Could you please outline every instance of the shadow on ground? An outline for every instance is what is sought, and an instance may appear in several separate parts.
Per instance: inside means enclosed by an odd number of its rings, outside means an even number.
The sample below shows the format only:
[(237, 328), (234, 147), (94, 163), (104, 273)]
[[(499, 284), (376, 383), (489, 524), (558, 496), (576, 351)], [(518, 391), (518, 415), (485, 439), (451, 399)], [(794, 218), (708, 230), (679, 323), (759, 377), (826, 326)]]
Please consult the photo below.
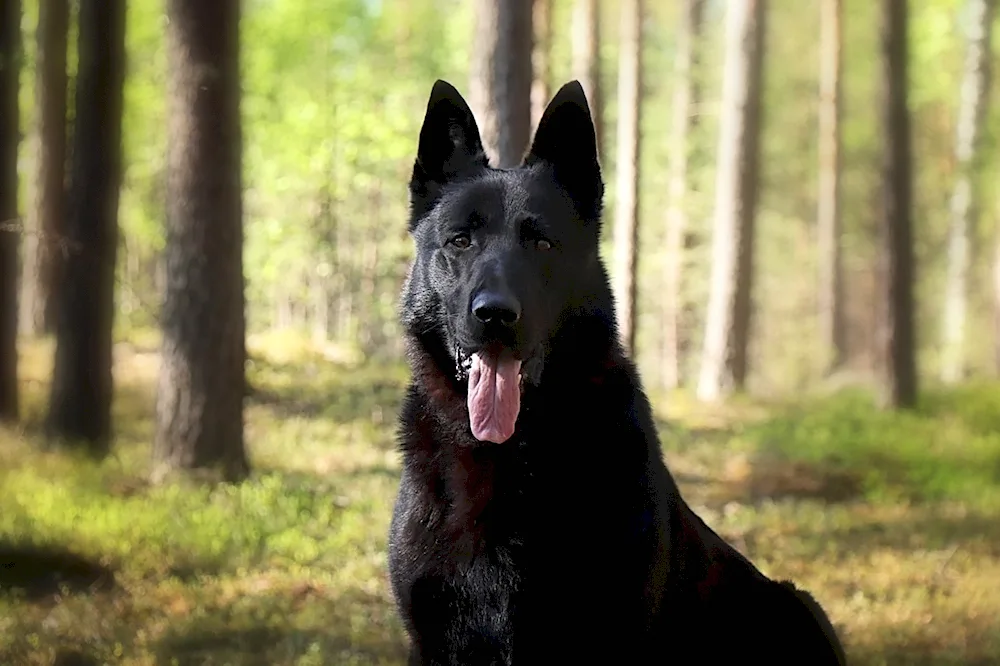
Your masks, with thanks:
[(864, 493), (863, 481), (859, 474), (832, 466), (741, 454), (718, 456), (718, 464), (701, 464), (691, 469), (688, 465), (672, 464), (676, 457), (667, 453), (667, 463), (685, 498), (694, 503), (717, 510), (732, 502), (757, 507), (767, 501), (818, 501), (827, 505), (847, 503), (861, 498)]
[(234, 602), (229, 608), (220, 608), (175, 622), (157, 642), (154, 651), (158, 663), (185, 665), (230, 664), (239, 666), (302, 663), (359, 664), (402, 664), (405, 656), (405, 642), (394, 620), (393, 609), (384, 599), (355, 590), (336, 593), (306, 584), (274, 594), (260, 594)]
[(110, 569), (70, 551), (53, 546), (41, 546), (0, 542), (0, 593), (10, 591), (23, 595), (26, 599), (35, 600), (67, 591), (73, 593), (84, 593), (111, 590), (115, 584), (114, 574)]
[[(343, 423), (363, 419), (384, 422), (398, 412), (405, 386), (405, 373), (399, 368), (391, 366), (367, 366), (346, 369), (338, 368), (333, 371), (317, 362), (304, 367), (280, 364), (264, 359), (254, 359), (255, 373), (259, 380), (251, 382), (248, 391), (248, 404), (266, 406), (280, 418), (296, 417), (323, 418)], [(269, 387), (267, 378), (292, 373), (297, 377), (295, 383)]]
[(974, 512), (937, 510), (928, 509), (898, 520), (888, 520), (883, 517), (823, 532), (823, 538), (841, 545), (844, 550), (856, 554), (861, 554), (883, 550), (895, 550), (905, 554), (920, 550), (961, 550), (968, 553), (973, 552), (992, 558), (1000, 558), (1000, 524), (995, 517)]
[(849, 663), (853, 666), (993, 666), (997, 664), (996, 651), (1000, 644), (1000, 631), (995, 628), (979, 628), (965, 632), (954, 647), (943, 647), (931, 640), (927, 640), (917, 628), (899, 628), (886, 633), (873, 644), (853, 646), (848, 650)]
[[(116, 384), (113, 410), (114, 432), (114, 451), (138, 442), (145, 443), (151, 440), (155, 425), (155, 389), (149, 383), (119, 380)], [(20, 429), (24, 435), (55, 449), (56, 443), (48, 439), (46, 426), (47, 412), (47, 392), (37, 391), (25, 403)]]

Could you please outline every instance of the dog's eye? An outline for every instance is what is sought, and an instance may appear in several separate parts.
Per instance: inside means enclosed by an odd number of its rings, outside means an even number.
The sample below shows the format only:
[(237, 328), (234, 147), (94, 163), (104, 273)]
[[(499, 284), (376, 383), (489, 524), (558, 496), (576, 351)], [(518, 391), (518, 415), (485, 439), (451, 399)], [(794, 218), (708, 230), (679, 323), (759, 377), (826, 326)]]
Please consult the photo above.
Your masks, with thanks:
[(471, 240), (468, 234), (462, 233), (451, 238), (447, 243), (459, 249), (464, 249), (468, 248), (471, 244)]
[(543, 238), (536, 241), (536, 247), (538, 250), (545, 251), (552, 249), (552, 243), (546, 239)]

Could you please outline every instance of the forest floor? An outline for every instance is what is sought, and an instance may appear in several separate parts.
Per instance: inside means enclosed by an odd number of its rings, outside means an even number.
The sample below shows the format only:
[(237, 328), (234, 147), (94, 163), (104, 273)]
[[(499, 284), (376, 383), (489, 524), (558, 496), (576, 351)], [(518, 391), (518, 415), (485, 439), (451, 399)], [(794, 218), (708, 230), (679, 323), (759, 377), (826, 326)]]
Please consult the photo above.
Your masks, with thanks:
[[(405, 644), (386, 580), (386, 534), (400, 469), (392, 438), (406, 368), (354, 366), (307, 348), (268, 340), (251, 341), (253, 391), (247, 411), (247, 437), (255, 475), (244, 484), (209, 487), (193, 484), (147, 485), (157, 360), (154, 341), (133, 341), (116, 345), (115, 454), (99, 464), (66, 452), (44, 450), (38, 430), (47, 390), (52, 343), (30, 343), (21, 350), (26, 424), (21, 431), (0, 430), (0, 664), (114, 664), (404, 664)], [(791, 578), (814, 593), (830, 614), (848, 647), (852, 665), (1000, 663), (1000, 385), (984, 384), (928, 394), (916, 412), (900, 416), (876, 412), (858, 391), (771, 405), (745, 400), (710, 409), (678, 396), (655, 396), (668, 463), (696, 511), (771, 576)]]

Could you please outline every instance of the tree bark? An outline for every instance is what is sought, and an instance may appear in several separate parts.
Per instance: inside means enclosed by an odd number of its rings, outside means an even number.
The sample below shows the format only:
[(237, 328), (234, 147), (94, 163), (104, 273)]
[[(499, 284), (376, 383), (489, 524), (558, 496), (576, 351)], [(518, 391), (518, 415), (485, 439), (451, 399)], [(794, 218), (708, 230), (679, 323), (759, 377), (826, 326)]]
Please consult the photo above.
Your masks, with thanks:
[(328, 340), (330, 326), (329, 313), (329, 291), (327, 287), (327, 275), (316, 272), (312, 273), (310, 287), (312, 302), (312, 314), (311, 318), (312, 326), (312, 336), (315, 343), (322, 344)]
[(753, 246), (758, 184), (760, 101), (766, 8), (764, 0), (747, 0), (727, 4), (724, 77), (721, 103), (712, 248), (712, 263), (704, 340), (697, 393), (699, 400), (712, 401), (719, 399), (726, 389), (742, 390), (745, 384), (752, 303)]
[(822, 0), (821, 7), (819, 137), (819, 172), (817, 214), (817, 222), (819, 273), (818, 309), (821, 347), (824, 358), (824, 371), (829, 372), (841, 367), (846, 360), (846, 346), (843, 298), (843, 283), (841, 250), (840, 183), (841, 43), (842, 0)]
[(532, 59), (533, 79), (531, 91), (531, 124), (534, 131), (539, 122), (550, 97), (550, 60), (552, 29), (551, 22), (552, 0), (533, 0), (533, 21), (534, 39)]
[(616, 177), (616, 208), (614, 234), (614, 243), (616, 271), (615, 296), (619, 334), (627, 352), (634, 356), (636, 339), (637, 251), (639, 216), (639, 138), (642, 73), (641, 61), (643, 4), (641, 0), (622, 0), (620, 6), (621, 16), (618, 85), (618, 106)]
[(696, 109), (700, 95), (700, 90), (695, 73), (698, 63), (698, 45), (703, 24), (704, 0), (685, 0), (683, 15), (677, 36), (677, 53), (674, 66), (674, 78), (673, 113), (670, 140), (669, 202), (666, 218), (666, 237), (665, 241), (663, 326), (661, 358), (662, 383), (665, 388), (672, 389), (681, 385), (680, 332), (680, 321), (683, 308), (682, 285), (682, 270), (684, 258), (684, 237), (687, 226), (688, 165), (690, 152), (689, 135), (697, 125)]
[(243, 251), (239, 42), (240, 0), (168, 0), (169, 128), (167, 234), (167, 285), (162, 314), (162, 357), (157, 399), (157, 430), (154, 449), (154, 482), (178, 470), (221, 471), (225, 479), (236, 480), (246, 476), (249, 467), (244, 445), (243, 400), (245, 392), (245, 300), (242, 255)]
[(510, 168), (520, 163), (529, 145), (531, 129), (532, 50), (532, 0), (476, 0), (472, 77), (470, 95), (470, 105), (476, 115), (485, 149), (493, 164), (502, 168)]
[(600, 17), (598, 0), (575, 0), (572, 17), (571, 41), (572, 59), (572, 69), (574, 78), (580, 81), (588, 100), (593, 121), (599, 154), (603, 151), (604, 143), (603, 100), (601, 78), (600, 53)]
[(0, 0), (0, 421), (14, 421), (18, 418), (17, 337), (18, 302), (17, 297), (18, 245), (21, 227), (18, 222), (18, 180), (17, 163), (19, 139), (19, 106), (18, 102), (21, 54), (20, 23), (21, 9), (19, 0)]
[(955, 150), (957, 173), (950, 204), (950, 220), (948, 242), (948, 263), (942, 323), (942, 335), (941, 380), (947, 383), (955, 383), (963, 378), (965, 371), (965, 335), (967, 315), (968, 274), (970, 269), (970, 236), (976, 212), (977, 196), (974, 186), (983, 121), (986, 116), (989, 98), (991, 47), (991, 32), (994, 8), (994, 0), (970, 0), (970, 29), (959, 106)]
[(881, 324), (880, 347), (884, 350), (885, 390), (884, 401), (889, 407), (902, 408), (914, 407), (917, 397), (917, 378), (915, 352), (913, 284), (913, 255), (911, 221), (912, 190), (910, 120), (908, 105), (908, 0), (882, 0), (881, 49), (882, 106), (881, 117), (884, 141), (882, 197), (882, 264), (886, 293)]
[(996, 376), (1000, 377), (1000, 230), (995, 231), (994, 246), (993, 268), (992, 272), (993, 292), (994, 354), (994, 371)]
[(57, 339), (48, 420), (49, 432), (57, 437), (86, 442), (95, 453), (105, 453), (111, 437), (111, 410), (113, 390), (112, 349), (119, 195), (122, 173), (122, 112), (125, 69), (125, 0), (81, 0), (79, 10), (78, 62), (70, 213), (67, 223), (68, 246), (56, 334)]
[(51, 332), (54, 327), (66, 224), (66, 197), (65, 176), (67, 157), (67, 50), (69, 19), (69, 0), (47, 0), (40, 3), (36, 37), (38, 59), (35, 86), (36, 125), (34, 139), (37, 143), (33, 208), (29, 216), (29, 232), (25, 237), (22, 278), (21, 329), (27, 336)]

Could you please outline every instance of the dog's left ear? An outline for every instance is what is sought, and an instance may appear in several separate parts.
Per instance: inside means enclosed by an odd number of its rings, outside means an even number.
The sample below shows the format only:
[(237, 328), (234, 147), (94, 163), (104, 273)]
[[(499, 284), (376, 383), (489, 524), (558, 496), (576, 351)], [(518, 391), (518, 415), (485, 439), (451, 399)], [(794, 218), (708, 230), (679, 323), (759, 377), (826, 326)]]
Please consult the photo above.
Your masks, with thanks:
[(410, 229), (432, 208), (445, 184), (474, 168), (488, 166), (488, 160), (482, 145), (478, 128), (471, 110), (461, 94), (450, 84), (442, 80), (437, 80), (432, 89), (419, 139), (418, 150), (410, 183), (412, 210)]
[(550, 167), (556, 180), (570, 195), (579, 208), (582, 216), (589, 221), (597, 221), (600, 215), (603, 190), (596, 140), (596, 134), (587, 99), (581, 84), (575, 80), (564, 85), (555, 95), (544, 112), (539, 122), (531, 149), (524, 160), (524, 166), (544, 164)]

